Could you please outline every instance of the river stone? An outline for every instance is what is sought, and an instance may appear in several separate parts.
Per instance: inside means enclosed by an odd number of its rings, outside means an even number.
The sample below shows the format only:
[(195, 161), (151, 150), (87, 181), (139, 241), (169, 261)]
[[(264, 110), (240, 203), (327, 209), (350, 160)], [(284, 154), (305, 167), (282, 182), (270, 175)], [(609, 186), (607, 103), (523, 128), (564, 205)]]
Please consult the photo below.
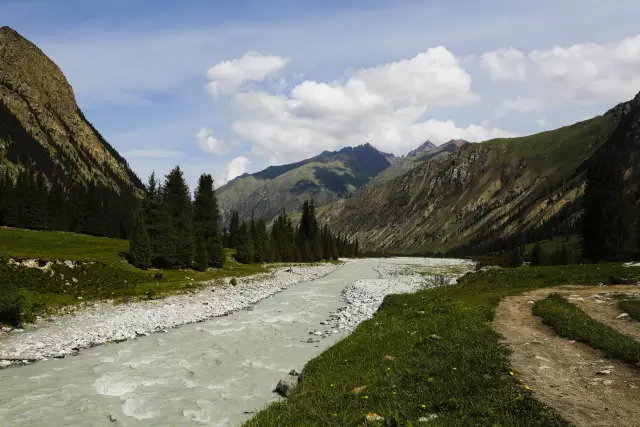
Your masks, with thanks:
[(275, 391), (279, 394), (284, 397), (289, 397), (291, 393), (297, 384), (298, 382), (298, 377), (293, 375), (288, 375), (279, 381), (276, 387)]

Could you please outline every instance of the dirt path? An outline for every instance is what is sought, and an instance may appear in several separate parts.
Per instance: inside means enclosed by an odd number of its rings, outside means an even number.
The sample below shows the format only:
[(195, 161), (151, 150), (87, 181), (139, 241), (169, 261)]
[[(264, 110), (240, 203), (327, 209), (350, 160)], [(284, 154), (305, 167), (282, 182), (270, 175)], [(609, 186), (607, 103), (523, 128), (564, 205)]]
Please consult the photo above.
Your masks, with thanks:
[(617, 361), (604, 359), (601, 353), (584, 344), (573, 342), (559, 337), (537, 317), (531, 313), (532, 302), (545, 297), (552, 292), (561, 292), (586, 305), (599, 303), (586, 302), (589, 296), (603, 292), (627, 292), (639, 290), (637, 286), (581, 287), (574, 286), (565, 286), (557, 288), (537, 290), (521, 295), (503, 299), (497, 309), (493, 325), (495, 329), (505, 337), (505, 342), (513, 351), (511, 362), (519, 378), (529, 385), (537, 398), (557, 410), (569, 421), (579, 426), (621, 426), (638, 427), (640, 423), (640, 369), (631, 368)]
[[(593, 318), (612, 327), (620, 332), (633, 337), (637, 340), (640, 340), (640, 323), (628, 317), (618, 318), (622, 313), (617, 307), (618, 301), (610, 296), (613, 292), (608, 290), (608, 286), (606, 292), (602, 292), (602, 288), (600, 288), (598, 293), (589, 293), (590, 288), (570, 293), (567, 298), (586, 312)], [(640, 287), (637, 286), (627, 291), (615, 291), (634, 295), (640, 298)]]

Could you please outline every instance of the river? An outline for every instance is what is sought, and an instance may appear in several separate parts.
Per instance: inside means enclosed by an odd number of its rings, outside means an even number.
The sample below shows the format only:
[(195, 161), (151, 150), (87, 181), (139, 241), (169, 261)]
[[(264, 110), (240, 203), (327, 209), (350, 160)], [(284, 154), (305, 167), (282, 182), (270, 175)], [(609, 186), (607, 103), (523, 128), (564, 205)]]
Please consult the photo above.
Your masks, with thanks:
[(46, 361), (0, 371), (0, 426), (99, 426), (103, 425), (146, 426), (206, 425), (213, 426), (237, 426), (247, 420), (252, 413), (278, 398), (272, 391), (279, 379), (292, 369), (301, 370), (305, 363), (344, 336), (343, 331), (307, 344), (310, 330), (324, 330), (320, 323), (345, 303), (341, 291), (356, 280), (377, 278), (377, 260), (359, 260), (341, 266), (323, 278), (297, 284), (256, 304), (253, 308), (203, 322), (181, 326), (170, 331), (116, 344), (109, 344), (82, 351), (78, 356)]

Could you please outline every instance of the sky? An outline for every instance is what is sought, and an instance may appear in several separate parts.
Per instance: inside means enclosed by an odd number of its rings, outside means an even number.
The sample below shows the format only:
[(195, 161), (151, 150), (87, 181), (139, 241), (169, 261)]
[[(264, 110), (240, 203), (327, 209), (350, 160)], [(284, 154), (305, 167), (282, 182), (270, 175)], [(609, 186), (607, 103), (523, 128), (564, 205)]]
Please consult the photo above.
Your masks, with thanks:
[(640, 3), (636, 0), (538, 0), (534, 2), (519, 0), (338, 0), (256, 1), (150, 0), (0, 0), (0, 25), (11, 26), (42, 49), (62, 70), (73, 87), (80, 109), (144, 181), (152, 171), (161, 176), (179, 164), (192, 187), (201, 173), (211, 173), (218, 187), (238, 175), (308, 158), (321, 152), (369, 142), (382, 151), (402, 155), (429, 139), (438, 145), (456, 137), (478, 142), (493, 138), (526, 135), (560, 127), (598, 115), (640, 92)]

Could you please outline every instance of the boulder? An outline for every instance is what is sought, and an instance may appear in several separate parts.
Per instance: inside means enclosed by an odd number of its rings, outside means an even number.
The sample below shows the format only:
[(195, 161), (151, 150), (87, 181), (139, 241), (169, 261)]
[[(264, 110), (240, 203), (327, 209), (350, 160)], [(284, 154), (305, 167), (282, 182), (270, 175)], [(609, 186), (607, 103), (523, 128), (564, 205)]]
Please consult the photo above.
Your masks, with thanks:
[(294, 389), (298, 383), (298, 376), (294, 375), (288, 375), (279, 381), (276, 387), (275, 391), (279, 394), (284, 397), (289, 397)]

